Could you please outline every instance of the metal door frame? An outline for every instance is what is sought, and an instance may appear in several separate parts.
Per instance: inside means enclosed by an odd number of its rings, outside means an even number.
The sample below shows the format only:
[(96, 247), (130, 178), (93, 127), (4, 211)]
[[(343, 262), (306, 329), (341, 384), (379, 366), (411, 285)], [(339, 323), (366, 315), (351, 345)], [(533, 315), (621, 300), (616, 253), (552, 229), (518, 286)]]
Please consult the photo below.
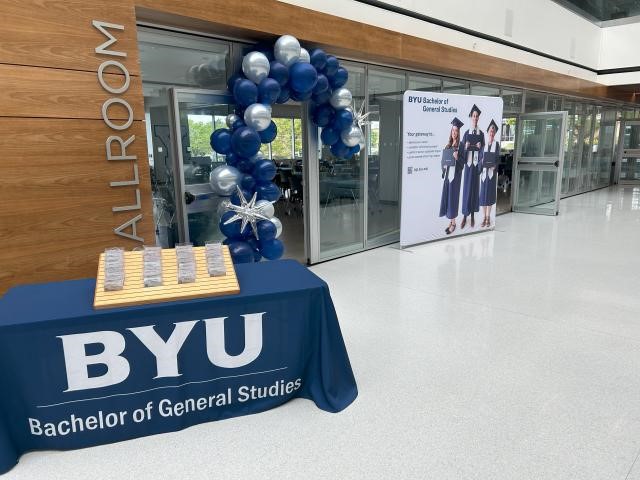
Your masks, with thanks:
[(179, 94), (207, 95), (206, 96), (218, 97), (222, 100), (221, 105), (226, 101), (231, 105), (233, 104), (233, 98), (226, 90), (210, 90), (194, 88), (179, 88), (173, 87), (169, 89), (170, 107), (169, 119), (170, 129), (170, 138), (173, 151), (174, 169), (174, 175), (178, 175), (178, 181), (174, 181), (175, 188), (176, 210), (176, 217), (178, 228), (178, 232), (179, 242), (190, 242), (190, 237), (188, 225), (188, 217), (185, 200), (185, 192), (186, 188), (183, 168), (184, 164), (182, 139), (180, 130)]
[(615, 169), (615, 183), (626, 185), (636, 185), (640, 183), (640, 180), (634, 180), (620, 179), (621, 168), (622, 162), (622, 158), (626, 157), (631, 158), (640, 158), (640, 148), (636, 149), (624, 149), (624, 137), (625, 127), (628, 125), (635, 125), (640, 126), (640, 120), (626, 120), (622, 119), (619, 135), (617, 157)]
[[(566, 111), (545, 112), (524, 114), (519, 116), (520, 128), (516, 136), (516, 154), (514, 157), (514, 179), (512, 193), (512, 211), (522, 213), (554, 215), (558, 215), (561, 195), (561, 191), (562, 171), (564, 163), (564, 152), (568, 114)], [(515, 203), (518, 197), (520, 170), (520, 163), (528, 165), (534, 166), (533, 170), (544, 171), (546, 167), (555, 165), (556, 171), (556, 180), (555, 197), (556, 209), (555, 213), (535, 212), (518, 208)], [(545, 119), (559, 117), (562, 119), (561, 126), (561, 132), (559, 146), (559, 153), (557, 157), (529, 157), (525, 161), (521, 161), (521, 157), (524, 132), (524, 122), (528, 119)], [(541, 150), (543, 154), (545, 150), (546, 134)], [(542, 181), (542, 176), (539, 177), (539, 189)], [(554, 163), (549, 160), (557, 158)]]

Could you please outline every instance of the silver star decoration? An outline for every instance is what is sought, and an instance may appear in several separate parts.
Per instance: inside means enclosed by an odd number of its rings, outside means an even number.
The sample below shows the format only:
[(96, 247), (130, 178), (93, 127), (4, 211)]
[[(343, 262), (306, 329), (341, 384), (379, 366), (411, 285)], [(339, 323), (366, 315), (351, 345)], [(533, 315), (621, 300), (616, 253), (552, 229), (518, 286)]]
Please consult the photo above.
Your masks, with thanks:
[[(223, 223), (226, 225), (239, 220), (242, 222), (240, 232), (243, 233), (247, 225), (250, 224), (256, 238), (259, 239), (257, 228), (257, 224), (258, 220), (271, 220), (261, 212), (266, 208), (267, 203), (256, 205), (257, 193), (254, 193), (250, 201), (247, 201), (241, 189), (237, 185), (237, 190), (241, 205), (237, 205), (230, 203), (227, 208), (236, 214)], [(272, 205), (274, 202), (270, 202)]]
[(354, 117), (353, 124), (358, 126), (362, 131), (364, 126), (370, 123), (367, 119), (371, 112), (364, 113), (365, 104), (364, 100), (361, 104), (359, 108), (356, 113), (356, 107), (355, 100), (353, 100), (352, 109)]

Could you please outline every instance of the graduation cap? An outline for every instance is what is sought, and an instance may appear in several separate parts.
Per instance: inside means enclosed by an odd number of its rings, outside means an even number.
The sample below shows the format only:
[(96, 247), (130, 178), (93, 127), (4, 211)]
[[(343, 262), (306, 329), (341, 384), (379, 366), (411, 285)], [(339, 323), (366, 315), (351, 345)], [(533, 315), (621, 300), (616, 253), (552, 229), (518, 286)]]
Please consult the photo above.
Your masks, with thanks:
[(471, 117), (475, 110), (478, 114), (478, 117), (481, 113), (481, 110), (474, 104), (469, 114), (469, 117)]
[(456, 117), (454, 117), (454, 118), (451, 122), (452, 125), (460, 129), (460, 128), (465, 124)]
[(492, 119), (487, 129), (487, 132), (489, 132), (489, 129), (493, 126), (497, 134), (498, 130), (499, 132), (498, 126), (494, 120)]

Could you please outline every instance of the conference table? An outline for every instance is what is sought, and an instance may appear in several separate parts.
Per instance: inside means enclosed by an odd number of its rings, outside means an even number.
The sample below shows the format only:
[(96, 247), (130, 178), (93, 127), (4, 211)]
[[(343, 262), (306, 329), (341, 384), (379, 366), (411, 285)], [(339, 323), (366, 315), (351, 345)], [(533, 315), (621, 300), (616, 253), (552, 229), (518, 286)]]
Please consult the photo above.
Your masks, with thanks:
[(235, 266), (241, 294), (100, 310), (92, 308), (95, 280), (86, 279), (13, 287), (0, 300), (0, 474), (10, 470), (25, 451), (45, 449), (64, 450), (109, 443), (147, 435), (180, 430), (196, 424), (259, 412), (276, 407), (296, 397), (312, 400), (319, 409), (338, 413), (356, 400), (357, 387), (327, 284), (293, 259)]

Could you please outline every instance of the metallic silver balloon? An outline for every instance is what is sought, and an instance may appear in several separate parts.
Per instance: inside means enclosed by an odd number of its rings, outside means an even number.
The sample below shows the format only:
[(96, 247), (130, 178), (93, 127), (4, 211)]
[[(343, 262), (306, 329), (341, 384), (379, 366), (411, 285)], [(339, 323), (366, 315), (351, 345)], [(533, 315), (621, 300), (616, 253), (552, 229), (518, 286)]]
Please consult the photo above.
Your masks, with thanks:
[(310, 63), (310, 56), (309, 52), (305, 48), (301, 48), (301, 51), (300, 56), (298, 60), (300, 62)]
[(229, 205), (232, 203), (228, 200), (222, 200), (218, 205), (217, 209), (217, 213), (218, 217), (221, 217), (227, 210), (228, 212)]
[(275, 212), (274, 208), (273, 203), (267, 200), (258, 200), (256, 203), (256, 208), (260, 208), (261, 213), (265, 216), (270, 218), (274, 216)]
[(236, 168), (226, 165), (222, 165), (215, 168), (210, 174), (210, 184), (214, 193), (215, 193), (221, 196), (230, 196), (235, 192), (236, 187), (242, 176), (242, 173)]
[(347, 146), (352, 147), (360, 144), (363, 139), (363, 134), (360, 128), (355, 125), (353, 125), (347, 129), (346, 129), (341, 132), (341, 138), (343, 143)]
[(290, 35), (282, 35), (276, 42), (274, 46), (274, 52), (275, 58), (286, 66), (289, 67), (299, 59), (301, 52), (301, 47), (299, 41), (294, 37)]
[(265, 158), (262, 152), (258, 151), (256, 154), (249, 158), (250, 159), (252, 163), (254, 163)]
[(242, 62), (242, 68), (243, 72), (247, 78), (257, 84), (269, 75), (270, 65), (268, 58), (263, 53), (254, 51), (245, 55)]
[(275, 217), (271, 217), (270, 220), (276, 227), (276, 238), (277, 238), (281, 235), (283, 228), (281, 221), (276, 217), (274, 216)]
[(239, 115), (235, 114), (228, 114), (225, 120), (228, 128), (232, 128), (233, 124), (237, 121), (241, 119), (241, 118)]
[(350, 106), (352, 102), (352, 96), (351, 92), (346, 88), (342, 87), (333, 91), (332, 95), (330, 99), (330, 104), (336, 109), (344, 109)]
[(244, 120), (247, 126), (251, 127), (258, 131), (262, 131), (269, 127), (271, 120), (271, 113), (266, 107), (266, 106), (260, 103), (254, 103), (245, 109)]

